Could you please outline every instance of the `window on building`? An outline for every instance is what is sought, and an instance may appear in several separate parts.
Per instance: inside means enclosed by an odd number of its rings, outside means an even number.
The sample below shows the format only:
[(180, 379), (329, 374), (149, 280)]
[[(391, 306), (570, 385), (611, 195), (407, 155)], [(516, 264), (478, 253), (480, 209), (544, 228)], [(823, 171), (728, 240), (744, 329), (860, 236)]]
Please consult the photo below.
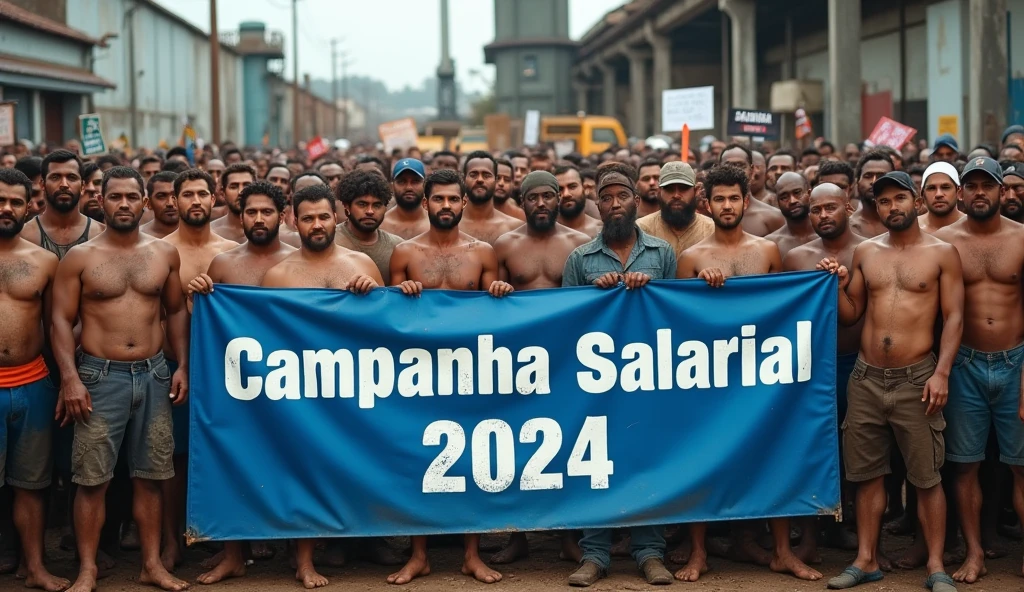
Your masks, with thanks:
[(523, 57), (522, 79), (531, 80), (537, 79), (538, 75), (537, 66), (537, 57), (534, 55), (527, 55)]

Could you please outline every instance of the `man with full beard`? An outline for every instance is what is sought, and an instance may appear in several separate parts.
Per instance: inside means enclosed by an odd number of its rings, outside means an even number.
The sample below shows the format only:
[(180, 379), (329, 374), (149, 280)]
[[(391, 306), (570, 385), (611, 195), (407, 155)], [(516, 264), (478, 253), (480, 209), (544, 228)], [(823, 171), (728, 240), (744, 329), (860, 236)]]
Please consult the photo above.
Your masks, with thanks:
[[(180, 284), (184, 297), (189, 282), (199, 274), (206, 273), (212, 260), (221, 253), (237, 247), (238, 243), (214, 234), (211, 229), (212, 210), (215, 202), (215, 186), (212, 176), (195, 167), (178, 174), (174, 182), (175, 203), (179, 216), (179, 229), (162, 239), (176, 247), (180, 258)], [(163, 527), (163, 551), (161, 556), (165, 569), (172, 571), (182, 560), (181, 544), (184, 531), (183, 524), (189, 429), (189, 407), (187, 403), (173, 408), (175, 477), (162, 483), (164, 500)], [(164, 350), (168, 366), (173, 372), (181, 362), (171, 348)]]
[(404, 240), (408, 240), (427, 231), (430, 227), (426, 212), (422, 206), (424, 181), (426, 175), (423, 163), (417, 159), (406, 158), (397, 162), (393, 168), (392, 181), (393, 192), (396, 202), (396, 206), (387, 212), (380, 228), (400, 237)]
[(474, 151), (467, 156), (463, 169), (468, 201), (465, 209), (460, 231), (470, 236), (488, 243), (493, 246), (501, 235), (522, 226), (522, 221), (497, 210), (493, 202), (493, 194), (496, 181), (497, 163), (491, 155), (484, 151)]
[(886, 174), (895, 170), (895, 166), (889, 154), (885, 151), (876, 149), (864, 153), (857, 164), (855, 174), (857, 185), (857, 194), (862, 206), (850, 217), (850, 225), (855, 233), (866, 238), (873, 238), (889, 231), (877, 212), (873, 187), (874, 182)]
[[(776, 207), (770, 206), (756, 199), (750, 199), (744, 206), (742, 216), (743, 229), (748, 233), (760, 237), (764, 237), (785, 225), (785, 220)], [(748, 177), (748, 183), (753, 174), (753, 154), (749, 148), (740, 144), (730, 144), (720, 153), (718, 164), (740, 168)], [(710, 197), (706, 192), (705, 196)]]
[[(781, 256), (775, 243), (745, 231), (742, 222), (748, 204), (757, 202), (749, 196), (748, 172), (738, 166), (718, 165), (707, 172), (704, 181), (710, 215), (716, 225), (714, 234), (687, 250), (679, 262), (677, 278), (703, 278), (711, 288), (721, 287), (728, 278), (779, 272), (782, 268)], [(790, 544), (790, 521), (787, 517), (768, 520), (775, 544), (771, 559), (760, 557), (766, 553), (757, 544), (749, 528), (739, 524), (736, 533), (736, 554), (740, 557), (759, 563), (767, 562), (772, 570), (781, 573), (790, 573), (803, 580), (817, 580), (822, 577), (820, 573), (808, 567), (794, 552)], [(675, 573), (676, 578), (685, 581), (697, 581), (708, 568), (705, 542), (707, 525), (702, 523), (690, 524), (692, 551), (687, 564)], [(735, 148), (729, 148), (722, 155), (729, 154)]]
[(927, 208), (927, 213), (919, 217), (918, 221), (923, 231), (933, 234), (942, 228), (952, 225), (965, 215), (957, 207), (960, 200), (960, 179), (956, 168), (944, 161), (937, 161), (928, 166), (923, 173), (921, 184), (921, 196), (925, 201)]
[(678, 260), (686, 249), (706, 238), (714, 233), (714, 223), (709, 217), (696, 215), (697, 203), (695, 187), (696, 183), (696, 176), (691, 166), (687, 162), (673, 161), (662, 166), (659, 178), (661, 211), (637, 219), (637, 225), (646, 233), (666, 241), (673, 246)]
[(638, 168), (638, 175), (636, 186), (640, 201), (637, 216), (642, 218), (657, 212), (659, 207), (659, 178), (662, 165), (661, 161), (655, 158), (648, 158), (642, 162)]
[[(676, 276), (676, 258), (673, 248), (665, 241), (649, 235), (637, 226), (636, 221), (640, 199), (632, 179), (618, 172), (610, 171), (600, 175), (598, 190), (598, 206), (605, 226), (596, 238), (574, 250), (567, 259), (562, 277), (562, 286), (595, 286), (606, 289), (624, 283), (628, 289), (640, 289), (652, 279), (667, 279)], [(661, 526), (639, 526), (629, 528), (632, 555), (648, 584), (664, 585), (672, 583), (672, 574), (664, 567), (665, 540)], [(568, 580), (570, 585), (585, 587), (592, 585), (605, 576), (610, 565), (613, 530), (608, 528), (586, 529), (580, 542), (582, 561)]]
[(256, 181), (256, 171), (251, 167), (241, 163), (231, 165), (224, 170), (220, 177), (220, 188), (223, 195), (227, 211), (225, 215), (211, 223), (210, 227), (213, 232), (221, 237), (241, 244), (246, 240), (241, 222), (241, 208), (239, 197), (241, 192)]
[(178, 211), (174, 197), (174, 184), (177, 174), (169, 171), (161, 171), (151, 176), (147, 182), (147, 194), (148, 208), (153, 212), (153, 220), (140, 226), (140, 231), (158, 238), (163, 238), (177, 230), (179, 219)]
[(402, 238), (379, 228), (385, 217), (385, 213), (392, 196), (388, 183), (377, 174), (368, 171), (356, 170), (342, 178), (335, 191), (338, 201), (342, 204), (345, 220), (337, 226), (336, 243), (348, 249), (364, 253), (373, 260), (384, 281), (384, 286), (390, 282), (390, 262), (395, 246), (402, 242)]
[(602, 225), (600, 221), (585, 214), (585, 210), (590, 202), (585, 195), (580, 171), (575, 165), (556, 166), (554, 173), (560, 187), (559, 214), (558, 222), (562, 225), (593, 238), (597, 236), (601, 230)]
[(493, 197), (494, 199), (495, 208), (503, 213), (516, 218), (522, 221), (526, 220), (525, 214), (516, 199), (512, 199), (513, 187), (513, 170), (511, 161), (501, 158), (496, 160), (497, 164), (496, 183)]
[[(201, 273), (190, 282), (188, 288), (190, 296), (195, 293), (208, 294), (213, 291), (215, 283), (256, 286), (260, 286), (267, 271), (297, 249), (280, 241), (279, 232), (287, 200), (280, 188), (267, 182), (257, 182), (244, 188), (238, 197), (241, 211), (241, 224), (247, 243), (215, 256), (206, 273)], [(199, 576), (196, 580), (202, 584), (212, 584), (225, 579), (245, 576), (246, 566), (243, 554), (243, 541), (229, 541), (224, 543), (224, 549), (219, 562), (209, 571)]]
[(1000, 164), (1003, 168), (1004, 185), (1006, 189), (1003, 193), (1001, 203), (1001, 211), (1002, 215), (1018, 223), (1024, 223), (1024, 164), (1013, 161), (1001, 161)]
[(779, 210), (786, 220), (786, 225), (765, 237), (776, 244), (783, 259), (791, 249), (813, 240), (816, 236), (808, 219), (810, 191), (808, 182), (803, 175), (793, 172), (782, 173), (776, 183), (776, 196)]
[(82, 161), (72, 152), (64, 150), (57, 150), (48, 154), (42, 161), (40, 184), (46, 199), (47, 206), (34, 220), (36, 224), (29, 224), (22, 229), (21, 237), (52, 252), (62, 259), (72, 247), (83, 243), (100, 234), (104, 229), (104, 225), (94, 221), (80, 212), (78, 206), (83, 188)]
[(79, 203), (79, 210), (85, 215), (97, 222), (102, 223), (104, 219), (104, 215), (100, 204), (101, 190), (103, 172), (95, 163), (87, 163), (83, 165), (83, 181), (82, 198)]
[(53, 415), (57, 400), (57, 389), (42, 356), (50, 321), (50, 307), (54, 277), (58, 262), (56, 256), (18, 237), (27, 219), (33, 183), (27, 176), (14, 168), (0, 169), (0, 325), (4, 328), (0, 335), (0, 489), (6, 484), (13, 486), (13, 513), (23, 552), (25, 587), (60, 590), (69, 586), (71, 582), (50, 574), (44, 564), (45, 501), (44, 492), (51, 482), (53, 459)]

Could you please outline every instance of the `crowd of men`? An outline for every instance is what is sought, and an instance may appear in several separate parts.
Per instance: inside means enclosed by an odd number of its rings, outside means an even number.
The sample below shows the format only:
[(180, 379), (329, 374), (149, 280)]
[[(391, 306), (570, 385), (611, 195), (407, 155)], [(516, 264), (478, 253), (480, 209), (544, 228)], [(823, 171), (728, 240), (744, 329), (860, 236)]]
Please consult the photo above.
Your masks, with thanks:
[[(759, 564), (804, 580), (818, 580), (818, 543), (857, 552), (854, 563), (827, 583), (838, 590), (880, 580), (893, 565), (909, 569), (926, 566), (928, 587), (938, 592), (981, 578), (996, 550), (996, 532), (1024, 520), (1024, 401), (1021, 388), (1024, 347), (1024, 126), (1008, 127), (999, 147), (980, 146), (964, 156), (952, 137), (942, 135), (930, 149), (846, 146), (842, 154), (826, 141), (797, 153), (714, 141), (703, 151), (653, 151), (641, 145), (590, 156), (556, 154), (543, 145), (519, 152), (331, 154), (311, 164), (296, 153), (267, 155), (226, 145), (200, 153), (194, 167), (183, 149), (128, 158), (108, 155), (87, 163), (69, 149), (0, 159), (0, 434), (0, 484), (13, 493), (0, 521), (0, 540), (20, 536), (20, 557), (0, 552), (0, 572), (13, 572), (31, 588), (91, 592), (113, 561), (103, 548), (112, 543), (141, 550), (140, 582), (170, 591), (190, 586), (172, 574), (182, 561), (188, 422), (190, 314), (193, 301), (222, 284), (339, 289), (361, 294), (394, 285), (411, 298), (432, 289), (484, 290), (498, 299), (518, 290), (580, 286), (641, 288), (651, 280), (698, 277), (714, 290), (737, 276), (823, 269), (839, 281), (837, 380), (843, 472), (853, 520), (776, 519), (727, 525), (732, 544), (721, 550), (708, 535), (722, 526), (695, 523), (678, 530), (679, 547), (669, 554), (663, 526), (561, 533), (561, 557), (578, 564), (567, 583), (590, 587), (607, 573), (613, 552), (630, 552), (648, 584), (696, 581), (709, 569), (709, 552)], [(403, 566), (386, 580), (399, 585), (430, 574), (427, 537), (413, 537), (408, 559), (385, 540), (327, 541), (321, 561), (338, 566), (355, 553), (378, 563)], [(61, 545), (76, 551), (81, 568), (75, 582), (50, 574), (44, 563), (47, 492), (53, 482), (74, 483), (70, 525)], [(206, 563), (201, 585), (245, 575), (247, 563), (276, 552), (267, 542), (229, 542)], [(529, 554), (526, 536), (518, 533), (486, 563), (480, 556), (480, 535), (466, 534), (463, 573), (487, 584), (502, 580), (492, 565), (511, 563)], [(314, 565), (315, 540), (290, 543), (297, 578), (307, 589), (328, 585)], [(879, 550), (884, 515), (895, 533), (915, 534), (915, 545), (894, 563)], [(961, 568), (948, 576), (942, 555), (958, 546), (958, 527), (966, 544)]]

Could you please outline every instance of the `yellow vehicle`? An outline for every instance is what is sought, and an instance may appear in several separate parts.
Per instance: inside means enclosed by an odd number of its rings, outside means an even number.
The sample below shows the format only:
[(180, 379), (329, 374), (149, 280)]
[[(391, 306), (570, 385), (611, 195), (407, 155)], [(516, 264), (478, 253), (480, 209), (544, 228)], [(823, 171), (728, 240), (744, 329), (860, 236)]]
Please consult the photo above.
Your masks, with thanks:
[(568, 152), (577, 152), (585, 156), (589, 156), (603, 151), (613, 145), (626, 146), (627, 138), (621, 123), (615, 117), (597, 116), (551, 116), (541, 118), (540, 129), (540, 141), (553, 143), (573, 141), (573, 148)]
[(462, 128), (456, 141), (456, 145), (460, 154), (467, 154), (476, 150), (489, 151), (487, 132), (484, 128)]

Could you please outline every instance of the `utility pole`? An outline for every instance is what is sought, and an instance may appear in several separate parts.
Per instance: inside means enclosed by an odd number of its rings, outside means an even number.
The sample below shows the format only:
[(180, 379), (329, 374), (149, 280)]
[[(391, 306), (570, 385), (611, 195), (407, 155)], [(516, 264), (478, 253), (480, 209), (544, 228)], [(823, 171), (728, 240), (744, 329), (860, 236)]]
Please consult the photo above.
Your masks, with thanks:
[(217, 19), (217, 0), (210, 0), (210, 49), (211, 63), (210, 67), (211, 77), (211, 112), (212, 142), (218, 146), (221, 142), (220, 107), (220, 86), (219, 82), (220, 48)]
[(135, 39), (134, 14), (139, 6), (133, 1), (131, 7), (125, 12), (123, 25), (127, 31), (129, 82), (130, 104), (129, 108), (130, 132), (129, 145), (138, 148), (140, 144), (138, 136), (137, 111), (137, 81), (138, 75), (135, 58)]
[(342, 87), (343, 114), (342, 131), (342, 138), (349, 138), (350, 128), (349, 97), (348, 89), (347, 68), (353, 63), (347, 58), (347, 54), (343, 53), (341, 65), (342, 75), (342, 79), (341, 83)]
[(299, 141), (300, 125), (300, 94), (299, 77), (298, 54), (298, 41), (297, 8), (298, 0), (292, 0), (292, 21), (293, 81), (292, 83), (293, 95), (292, 105), (293, 109), (293, 127), (292, 142), (293, 146), (297, 145)]
[(332, 68), (332, 135), (337, 139), (338, 129), (338, 102), (339, 96), (338, 92), (337, 63), (337, 45), (340, 40), (338, 37), (330, 40), (331, 46)]

